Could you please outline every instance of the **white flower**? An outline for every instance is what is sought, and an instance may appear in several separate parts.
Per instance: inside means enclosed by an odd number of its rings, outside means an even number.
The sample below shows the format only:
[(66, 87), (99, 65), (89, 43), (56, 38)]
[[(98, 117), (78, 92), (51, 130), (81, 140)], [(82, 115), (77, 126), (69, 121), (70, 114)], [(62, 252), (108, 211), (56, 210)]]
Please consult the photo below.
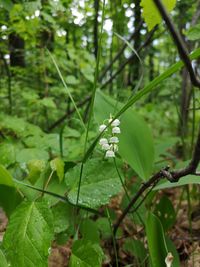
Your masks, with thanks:
[(103, 151), (104, 149), (105, 151), (110, 149), (110, 145), (108, 144), (103, 144), (102, 147)]
[(118, 137), (114, 137), (116, 136), (112, 137), (109, 139), (110, 144), (111, 143), (118, 143), (119, 141)]
[(116, 119), (110, 124), (114, 127), (116, 127), (120, 125), (120, 120), (118, 119)]
[(115, 155), (114, 151), (110, 150), (109, 149), (106, 153), (105, 157), (107, 158), (111, 158), (115, 157)]
[(114, 152), (117, 152), (118, 150), (118, 145), (114, 144), (113, 146)]
[[(105, 131), (103, 130), (107, 131), (106, 126), (107, 127), (105, 124), (103, 124), (99, 126), (99, 131), (101, 132)], [(105, 130), (105, 129), (106, 129), (106, 130)]]
[(170, 251), (167, 255), (167, 257), (165, 259), (166, 267), (171, 267), (173, 262), (174, 257), (173, 256), (171, 252)]
[(120, 128), (118, 127), (113, 127), (112, 132), (113, 134), (117, 134), (121, 133)]
[(100, 145), (108, 144), (108, 140), (105, 138), (101, 138), (99, 142)]

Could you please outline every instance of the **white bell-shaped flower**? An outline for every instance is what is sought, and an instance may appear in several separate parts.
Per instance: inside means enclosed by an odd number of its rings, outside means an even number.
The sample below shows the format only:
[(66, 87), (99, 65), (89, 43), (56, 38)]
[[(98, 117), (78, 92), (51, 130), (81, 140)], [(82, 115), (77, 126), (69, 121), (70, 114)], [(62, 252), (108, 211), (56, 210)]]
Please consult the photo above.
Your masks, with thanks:
[(114, 136), (110, 138), (109, 141), (110, 143), (115, 144), (119, 142), (119, 141), (118, 137)]
[[(103, 124), (99, 126), (99, 131), (101, 132), (105, 131), (103, 130), (107, 131), (106, 126), (107, 127), (105, 124)], [(106, 130), (105, 130), (105, 129), (106, 129)]]
[(105, 150), (106, 151), (110, 149), (110, 145), (108, 144), (103, 144), (102, 146), (102, 150)]
[(99, 141), (100, 146), (101, 145), (108, 144), (108, 140), (105, 138), (101, 138)]
[(109, 149), (106, 153), (105, 157), (108, 158), (114, 158), (115, 156), (115, 155), (114, 151), (110, 150)]
[(116, 119), (110, 124), (114, 127), (116, 127), (120, 125), (120, 120), (118, 119)]
[(112, 132), (113, 134), (117, 134), (121, 133), (121, 131), (119, 127), (113, 127)]

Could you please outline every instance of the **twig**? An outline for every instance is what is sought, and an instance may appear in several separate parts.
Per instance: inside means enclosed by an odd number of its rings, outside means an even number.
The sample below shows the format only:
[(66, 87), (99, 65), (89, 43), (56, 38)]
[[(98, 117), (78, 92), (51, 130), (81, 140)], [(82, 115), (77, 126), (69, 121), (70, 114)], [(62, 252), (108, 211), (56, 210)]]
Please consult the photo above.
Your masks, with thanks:
[(200, 88), (200, 81), (196, 75), (189, 57), (189, 54), (181, 36), (177, 30), (176, 29), (174, 25), (165, 8), (160, 0), (154, 0), (154, 2), (158, 9), (168, 28), (170, 32), (176, 46), (178, 50), (180, 57), (183, 61), (189, 73), (191, 81), (193, 85)]
[(115, 235), (120, 225), (133, 206), (139, 198), (148, 188), (157, 183), (163, 178), (167, 178), (170, 182), (176, 182), (181, 178), (190, 174), (195, 174), (196, 176), (196, 170), (200, 161), (200, 128), (199, 126), (199, 131), (197, 139), (192, 158), (189, 164), (184, 168), (179, 170), (173, 171), (169, 171), (169, 167), (167, 167), (161, 170), (152, 176), (147, 182), (142, 184), (139, 190), (136, 194), (131, 200), (121, 215), (118, 219), (114, 226), (113, 231)]

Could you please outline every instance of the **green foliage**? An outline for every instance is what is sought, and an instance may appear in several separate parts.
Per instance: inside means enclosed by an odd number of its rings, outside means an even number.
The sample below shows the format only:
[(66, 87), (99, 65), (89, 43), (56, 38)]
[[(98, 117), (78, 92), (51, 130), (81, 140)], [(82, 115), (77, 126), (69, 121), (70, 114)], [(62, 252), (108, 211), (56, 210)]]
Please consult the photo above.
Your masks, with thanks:
[[(117, 172), (112, 163), (95, 160), (90, 160), (85, 164), (83, 173), (79, 199), (79, 204), (86, 206), (86, 207), (95, 208), (99, 207), (108, 203), (110, 198), (120, 192), (122, 188)], [(65, 179), (68, 190), (68, 198), (71, 203), (76, 204), (77, 198), (78, 186), (81, 165), (79, 164), (70, 171), (66, 173), (66, 177)]]
[(148, 245), (151, 261), (152, 267), (161, 267), (165, 266), (165, 259), (167, 255), (168, 252), (165, 239), (163, 228), (161, 223), (159, 220), (153, 213), (149, 212), (147, 218), (145, 226), (147, 237)]
[(64, 164), (63, 160), (59, 158), (56, 158), (50, 162), (51, 169), (54, 171), (56, 171), (57, 174), (60, 182), (63, 180), (64, 176)]
[(11, 175), (10, 174), (3, 165), (0, 165), (0, 184), (12, 187), (14, 186), (13, 180)]
[(99, 245), (95, 243), (89, 242), (87, 240), (81, 239), (83, 240), (78, 240), (74, 242), (74, 244), (72, 248), (72, 253), (69, 266), (72, 267), (78, 267), (76, 266), (85, 267), (101, 267), (102, 265), (103, 254), (102, 250)]
[(192, 27), (187, 31), (186, 30), (186, 35), (188, 39), (192, 41), (196, 41), (200, 39), (200, 24), (198, 24)]
[(150, 176), (152, 172), (153, 168), (154, 160), (154, 146), (152, 134), (150, 130), (144, 120), (138, 114), (131, 110), (125, 113), (121, 118), (121, 132), (119, 139), (120, 140), (119, 145), (119, 153), (130, 165), (142, 179), (147, 180)]
[(0, 267), (8, 267), (9, 266), (7, 262), (6, 258), (2, 250), (0, 250)]
[(49, 209), (47, 204), (44, 202), (24, 202), (19, 206), (17, 207), (15, 211), (11, 216), (8, 227), (3, 242), (3, 246), (6, 250), (6, 255), (8, 259), (12, 266), (21, 267), (34, 266), (38, 265), (42, 267), (43, 266), (48, 266), (47, 261), (53, 235), (53, 217)]
[[(148, 27), (149, 31), (153, 29), (154, 26), (160, 23), (162, 19), (160, 14), (155, 5), (153, 0), (143, 0), (141, 1), (141, 5), (143, 8), (143, 16)], [(173, 10), (176, 4), (176, 0), (164, 0), (162, 1), (166, 9), (169, 11)]]
[(171, 201), (165, 196), (164, 196), (159, 200), (161, 201), (157, 204), (154, 212), (155, 214), (159, 219), (163, 227), (164, 231), (166, 231), (170, 229), (174, 224), (176, 220), (176, 214), (173, 206)]

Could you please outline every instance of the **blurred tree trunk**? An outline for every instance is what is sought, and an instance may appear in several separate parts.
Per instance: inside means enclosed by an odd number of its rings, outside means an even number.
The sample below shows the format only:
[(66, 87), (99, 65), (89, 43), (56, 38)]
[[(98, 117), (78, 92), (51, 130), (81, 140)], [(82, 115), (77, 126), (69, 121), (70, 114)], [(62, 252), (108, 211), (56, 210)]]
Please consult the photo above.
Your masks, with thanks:
[[(134, 60), (131, 61), (129, 69), (128, 84), (133, 87), (135, 86), (139, 78), (140, 74), (140, 65), (139, 61), (137, 57), (134, 57)], [(135, 2), (134, 0), (135, 5), (134, 12), (134, 29), (136, 29), (139, 24), (140, 24), (142, 19), (141, 15), (141, 11), (140, 0), (136, 0)], [(142, 40), (141, 35), (141, 31), (139, 30), (135, 36), (134, 39), (134, 48), (137, 52), (138, 49), (141, 45)]]
[(25, 47), (25, 43), (23, 39), (17, 34), (13, 32), (9, 36), (9, 42), (10, 60), (10, 66), (15, 67), (25, 67), (25, 50), (24, 52)]

